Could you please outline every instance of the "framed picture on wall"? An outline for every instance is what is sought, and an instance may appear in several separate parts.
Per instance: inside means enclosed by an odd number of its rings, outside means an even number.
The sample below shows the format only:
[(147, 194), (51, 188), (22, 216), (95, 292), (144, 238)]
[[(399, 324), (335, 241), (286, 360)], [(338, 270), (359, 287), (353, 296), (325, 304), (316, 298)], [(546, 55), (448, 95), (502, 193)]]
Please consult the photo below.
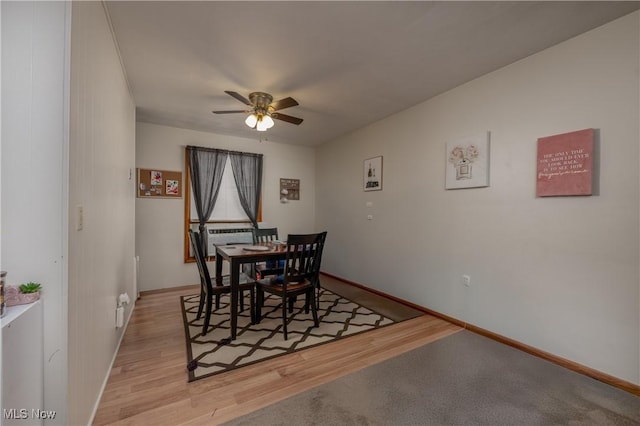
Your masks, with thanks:
[(446, 174), (445, 185), (446, 189), (472, 188), (477, 187), (485, 187), (489, 186), (489, 132), (484, 132), (479, 134), (464, 138), (461, 138), (448, 142), (446, 146)]
[(382, 190), (382, 177), (383, 173), (382, 164), (382, 156), (378, 156), (364, 160), (364, 191), (373, 191)]
[(536, 197), (559, 196), (583, 196), (592, 195), (593, 177), (593, 163), (594, 129), (589, 128), (582, 130), (539, 138), (538, 141), (536, 193)]

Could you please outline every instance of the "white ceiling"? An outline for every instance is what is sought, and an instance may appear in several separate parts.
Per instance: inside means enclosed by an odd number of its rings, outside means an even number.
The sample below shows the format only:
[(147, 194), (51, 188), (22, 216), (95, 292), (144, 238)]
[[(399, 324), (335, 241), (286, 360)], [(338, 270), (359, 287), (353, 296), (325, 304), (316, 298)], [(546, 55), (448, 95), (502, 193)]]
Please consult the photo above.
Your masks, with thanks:
[[(106, 3), (137, 109), (137, 120), (183, 128), (309, 146), (318, 145), (422, 102), (445, 91), (638, 9), (640, 2), (438, 2), (416, 1), (299, 2), (143, 1), (117, 1)], [(226, 94), (225, 90), (235, 91), (246, 97), (253, 91), (269, 92), (277, 100), (291, 95), (301, 105), (280, 111), (304, 119), (300, 126), (276, 120), (275, 126), (266, 132), (251, 130), (244, 123), (245, 114), (214, 115), (211, 110), (242, 110), (246, 106)]]

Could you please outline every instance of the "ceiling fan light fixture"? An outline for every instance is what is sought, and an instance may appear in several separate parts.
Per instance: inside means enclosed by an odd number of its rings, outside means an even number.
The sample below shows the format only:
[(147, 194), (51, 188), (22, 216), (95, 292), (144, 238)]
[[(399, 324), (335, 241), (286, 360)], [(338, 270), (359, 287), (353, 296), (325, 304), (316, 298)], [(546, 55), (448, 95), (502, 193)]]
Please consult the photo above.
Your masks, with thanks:
[(276, 119), (298, 125), (302, 123), (303, 119), (284, 114), (277, 111), (299, 105), (297, 101), (290, 97), (284, 98), (274, 102), (273, 98), (270, 94), (262, 92), (251, 92), (248, 99), (236, 92), (229, 91), (224, 92), (233, 97), (237, 100), (250, 107), (248, 110), (233, 110), (211, 111), (215, 114), (250, 113), (245, 119), (245, 123), (249, 128), (261, 131), (266, 131), (274, 126), (274, 119)]
[(258, 120), (256, 127), (256, 130), (261, 131), (266, 131), (269, 127), (267, 123), (264, 118), (265, 117), (260, 117)]
[(267, 130), (274, 126), (274, 122), (270, 115), (266, 115), (262, 118), (262, 121), (265, 125)]
[(248, 127), (253, 128), (255, 128), (257, 123), (258, 123), (258, 117), (254, 114), (252, 113), (246, 118), (245, 123)]

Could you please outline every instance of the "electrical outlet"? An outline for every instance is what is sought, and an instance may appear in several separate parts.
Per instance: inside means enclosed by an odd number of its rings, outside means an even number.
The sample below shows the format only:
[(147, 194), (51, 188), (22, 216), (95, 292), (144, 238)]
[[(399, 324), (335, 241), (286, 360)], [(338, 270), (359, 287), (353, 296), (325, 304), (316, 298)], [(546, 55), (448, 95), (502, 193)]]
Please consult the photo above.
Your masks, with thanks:
[(466, 287), (470, 287), (471, 280), (469, 275), (462, 275), (462, 282)]

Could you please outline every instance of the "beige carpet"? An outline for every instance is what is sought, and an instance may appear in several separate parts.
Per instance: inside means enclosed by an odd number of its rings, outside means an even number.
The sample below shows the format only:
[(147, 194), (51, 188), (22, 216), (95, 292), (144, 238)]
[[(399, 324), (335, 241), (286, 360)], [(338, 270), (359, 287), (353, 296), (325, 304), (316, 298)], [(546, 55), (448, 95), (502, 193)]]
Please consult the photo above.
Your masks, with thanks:
[(588, 426), (640, 426), (640, 397), (616, 388), (482, 336), (463, 330), (398, 356), (321, 385), (223, 424), (227, 426), (314, 425), (367, 425), (374, 426), (437, 425), (546, 426), (555, 425)]
[(203, 317), (196, 321), (199, 295), (185, 296), (181, 297), (187, 347), (187, 366), (189, 373), (189, 382), (261, 361), (371, 330), (395, 323), (392, 319), (388, 318), (350, 300), (324, 289), (320, 293), (319, 327), (314, 327), (311, 313), (304, 313), (304, 300), (297, 301), (293, 313), (288, 315), (288, 341), (283, 339), (280, 299), (269, 295), (262, 310), (263, 318), (259, 324), (253, 325), (250, 322), (248, 294), (245, 303), (246, 310), (238, 315), (237, 339), (229, 343), (230, 330), (229, 299), (228, 295), (222, 296), (220, 309), (212, 313), (208, 333), (202, 337)]

